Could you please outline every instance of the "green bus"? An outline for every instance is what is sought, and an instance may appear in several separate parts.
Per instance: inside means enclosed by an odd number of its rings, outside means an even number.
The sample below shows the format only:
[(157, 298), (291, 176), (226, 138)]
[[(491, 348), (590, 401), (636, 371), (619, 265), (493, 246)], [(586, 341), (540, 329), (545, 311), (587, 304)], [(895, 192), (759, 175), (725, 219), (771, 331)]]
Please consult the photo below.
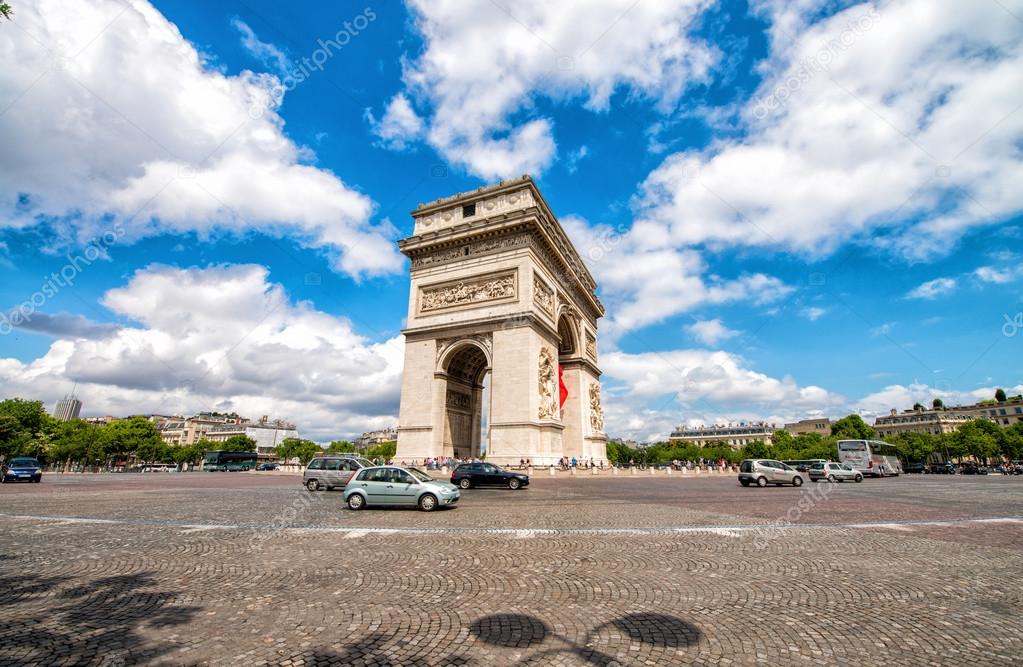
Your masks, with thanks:
[(205, 453), (203, 464), (203, 470), (208, 471), (245, 471), (255, 469), (258, 455), (254, 452), (238, 451), (211, 451)]

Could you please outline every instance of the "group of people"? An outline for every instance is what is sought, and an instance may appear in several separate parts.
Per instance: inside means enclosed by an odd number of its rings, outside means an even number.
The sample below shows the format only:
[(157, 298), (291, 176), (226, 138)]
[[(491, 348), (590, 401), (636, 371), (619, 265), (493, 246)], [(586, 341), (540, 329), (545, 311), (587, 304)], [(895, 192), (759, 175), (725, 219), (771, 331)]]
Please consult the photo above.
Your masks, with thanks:
[(558, 467), (563, 470), (569, 470), (575, 468), (589, 469), (598, 467), (602, 469), (604, 468), (604, 460), (599, 461), (599, 466), (592, 457), (588, 459), (579, 460), (574, 456), (570, 458), (562, 457), (558, 463)]

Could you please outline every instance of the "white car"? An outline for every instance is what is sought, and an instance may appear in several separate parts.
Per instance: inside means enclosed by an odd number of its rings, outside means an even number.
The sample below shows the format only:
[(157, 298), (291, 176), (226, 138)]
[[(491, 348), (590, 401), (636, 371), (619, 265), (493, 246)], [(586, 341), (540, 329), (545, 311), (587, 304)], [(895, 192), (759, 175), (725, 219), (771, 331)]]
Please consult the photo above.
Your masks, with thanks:
[(817, 482), (823, 480), (830, 482), (843, 482), (849, 480), (859, 483), (863, 481), (863, 475), (848, 464), (837, 463), (833, 462), (821, 462), (811, 465), (808, 470), (808, 474), (812, 482)]

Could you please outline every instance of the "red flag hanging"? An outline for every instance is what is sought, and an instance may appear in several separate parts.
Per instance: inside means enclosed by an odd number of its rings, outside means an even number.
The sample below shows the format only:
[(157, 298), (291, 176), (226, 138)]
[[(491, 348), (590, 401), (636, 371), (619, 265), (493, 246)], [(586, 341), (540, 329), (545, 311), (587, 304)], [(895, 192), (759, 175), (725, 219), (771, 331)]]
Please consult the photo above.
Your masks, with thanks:
[(567, 399), (569, 393), (567, 387), (564, 382), (563, 377), (563, 367), (559, 364), (558, 368), (559, 386), (559, 399), (560, 397), (559, 407), (563, 407), (564, 404)]

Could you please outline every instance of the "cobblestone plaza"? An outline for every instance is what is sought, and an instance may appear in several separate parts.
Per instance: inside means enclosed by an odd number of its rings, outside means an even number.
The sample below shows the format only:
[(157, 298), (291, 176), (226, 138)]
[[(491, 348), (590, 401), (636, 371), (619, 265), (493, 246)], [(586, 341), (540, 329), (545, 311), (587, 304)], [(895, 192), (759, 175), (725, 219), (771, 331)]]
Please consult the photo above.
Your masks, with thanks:
[(16, 664), (528, 665), (773, 664), (864, 665), (1019, 664), (1023, 650), (1023, 563), (1023, 479), (907, 477), (833, 486), (808, 484), (801, 488), (742, 489), (732, 477), (537, 476), (528, 490), (468, 490), (457, 509), (427, 513), (410, 510), (345, 510), (339, 493), (307, 493), (297, 477), (277, 474), (201, 473), (47, 477), (42, 484), (0, 486), (0, 664)]

